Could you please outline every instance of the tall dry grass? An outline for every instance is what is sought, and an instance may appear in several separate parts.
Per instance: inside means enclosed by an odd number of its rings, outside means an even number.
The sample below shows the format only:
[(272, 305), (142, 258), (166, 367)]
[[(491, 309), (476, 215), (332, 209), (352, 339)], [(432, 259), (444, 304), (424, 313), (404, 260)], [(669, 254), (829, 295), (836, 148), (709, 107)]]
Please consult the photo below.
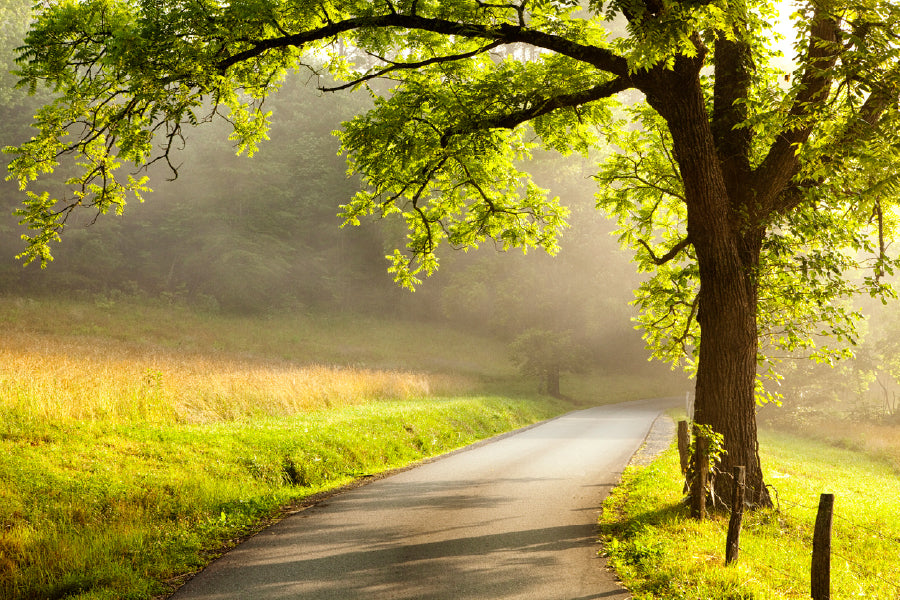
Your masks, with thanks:
[(199, 423), (265, 416), (283, 416), (338, 406), (382, 400), (402, 400), (435, 394), (464, 393), (472, 387), (465, 377), (406, 371), (296, 364), (286, 361), (255, 359), (181, 351), (99, 337), (74, 336), (7, 330), (0, 341), (0, 408), (47, 420), (104, 420)]

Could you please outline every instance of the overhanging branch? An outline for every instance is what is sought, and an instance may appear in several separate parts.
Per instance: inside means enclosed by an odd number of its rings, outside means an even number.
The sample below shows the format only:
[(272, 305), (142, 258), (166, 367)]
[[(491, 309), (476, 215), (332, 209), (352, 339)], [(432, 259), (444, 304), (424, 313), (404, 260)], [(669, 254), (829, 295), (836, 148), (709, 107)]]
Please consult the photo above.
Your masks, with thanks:
[(325, 87), (320, 87), (320, 91), (335, 92), (351, 88), (370, 80), (382, 77), (391, 72), (402, 70), (413, 70), (435, 64), (463, 60), (482, 54), (502, 45), (502, 41), (494, 41), (473, 51), (465, 53), (435, 57), (426, 60), (414, 62), (389, 62), (388, 66), (378, 69), (374, 72), (365, 75), (345, 84), (339, 86)]
[(452, 136), (490, 129), (512, 129), (521, 124), (559, 109), (576, 107), (611, 96), (632, 87), (631, 82), (621, 78), (617, 78), (588, 89), (570, 94), (562, 94), (544, 99), (527, 108), (503, 114), (496, 115), (461, 125), (448, 130), (441, 137), (441, 144), (444, 148)]
[(424, 17), (413, 14), (388, 14), (375, 16), (355, 17), (329, 23), (324, 26), (290, 35), (258, 40), (249, 41), (250, 48), (233, 54), (220, 61), (216, 66), (223, 72), (235, 65), (262, 55), (271, 50), (290, 47), (300, 47), (313, 42), (334, 38), (352, 31), (362, 29), (381, 29), (394, 28), (425, 31), (464, 38), (492, 40), (503, 44), (522, 43), (552, 51), (592, 65), (599, 69), (627, 79), (629, 72), (627, 60), (606, 48), (578, 43), (561, 36), (506, 23), (499, 26), (451, 21), (444, 19)]

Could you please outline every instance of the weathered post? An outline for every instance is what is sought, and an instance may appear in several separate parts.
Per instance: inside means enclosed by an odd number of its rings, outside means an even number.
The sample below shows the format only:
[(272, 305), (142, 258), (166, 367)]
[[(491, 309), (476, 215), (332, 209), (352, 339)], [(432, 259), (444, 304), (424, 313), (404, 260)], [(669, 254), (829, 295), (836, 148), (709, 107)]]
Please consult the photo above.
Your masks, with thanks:
[(733, 470), (734, 486), (731, 507), (731, 513), (726, 543), (726, 557), (725, 564), (727, 565), (737, 560), (739, 552), (739, 542), (745, 499), (745, 466), (736, 466)]
[(813, 600), (830, 600), (830, 568), (831, 538), (834, 496), (833, 494), (821, 494), (814, 531), (811, 573), (811, 595)]
[(694, 487), (691, 491), (691, 516), (696, 519), (703, 520), (706, 514), (706, 493), (709, 465), (708, 452), (709, 454), (709, 441), (699, 428), (695, 428), (695, 448), (693, 456), (693, 464), (695, 477), (694, 482)]

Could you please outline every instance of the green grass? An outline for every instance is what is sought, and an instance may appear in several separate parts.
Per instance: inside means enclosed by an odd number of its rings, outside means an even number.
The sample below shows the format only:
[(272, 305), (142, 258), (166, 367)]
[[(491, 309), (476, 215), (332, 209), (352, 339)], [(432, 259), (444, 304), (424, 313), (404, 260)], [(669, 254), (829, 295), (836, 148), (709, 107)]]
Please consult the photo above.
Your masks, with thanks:
[(739, 561), (724, 567), (725, 538), (728, 524), (728, 515), (719, 515), (701, 523), (691, 520), (681, 500), (682, 480), (679, 473), (677, 452), (672, 448), (647, 468), (628, 468), (621, 485), (606, 501), (601, 521), (610, 562), (637, 600), (660, 599), (724, 600), (809, 598), (809, 575), (813, 525), (820, 493), (836, 494), (832, 549), (832, 597), (895, 600), (900, 596), (900, 554), (896, 551), (900, 538), (900, 481), (889, 464), (860, 452), (839, 449), (823, 443), (783, 434), (761, 434), (761, 455), (768, 483), (776, 489), (778, 508), (745, 514)]
[(0, 549), (0, 597), (7, 599), (56, 599), (147, 598), (167, 591), (166, 581), (196, 569), (233, 540), (253, 530), (284, 507), (318, 491), (339, 486), (361, 476), (404, 465), (556, 414), (567, 407), (559, 403), (495, 398), (466, 398), (398, 401), (347, 407), (288, 417), (198, 425), (117, 424), (103, 421), (52, 423), (6, 414), (0, 420)]

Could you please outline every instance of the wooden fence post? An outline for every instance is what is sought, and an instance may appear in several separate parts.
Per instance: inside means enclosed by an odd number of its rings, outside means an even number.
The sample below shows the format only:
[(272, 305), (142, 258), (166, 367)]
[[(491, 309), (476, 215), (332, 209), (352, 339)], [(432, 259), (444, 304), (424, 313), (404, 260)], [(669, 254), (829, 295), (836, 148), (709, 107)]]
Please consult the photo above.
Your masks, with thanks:
[(695, 450), (693, 455), (695, 480), (694, 481), (694, 487), (691, 491), (691, 516), (696, 519), (703, 520), (706, 515), (706, 492), (709, 464), (708, 451), (709, 445), (709, 441), (699, 428), (695, 428)]
[(834, 494), (821, 494), (814, 531), (811, 573), (811, 595), (813, 600), (830, 600), (830, 563), (832, 522), (834, 498)]
[(733, 468), (733, 477), (734, 481), (733, 494), (731, 506), (731, 513), (726, 544), (726, 555), (725, 564), (727, 565), (737, 560), (739, 552), (739, 542), (745, 499), (745, 466), (737, 466)]
[(688, 469), (690, 456), (690, 441), (687, 421), (682, 420), (678, 421), (677, 438), (681, 469), (682, 474), (686, 473)]

